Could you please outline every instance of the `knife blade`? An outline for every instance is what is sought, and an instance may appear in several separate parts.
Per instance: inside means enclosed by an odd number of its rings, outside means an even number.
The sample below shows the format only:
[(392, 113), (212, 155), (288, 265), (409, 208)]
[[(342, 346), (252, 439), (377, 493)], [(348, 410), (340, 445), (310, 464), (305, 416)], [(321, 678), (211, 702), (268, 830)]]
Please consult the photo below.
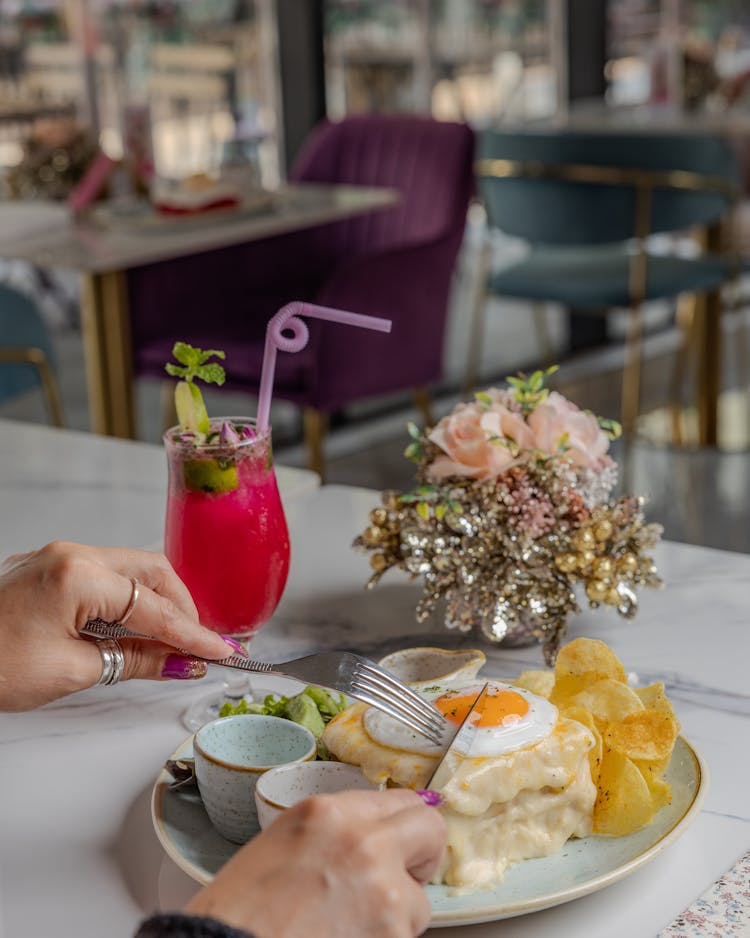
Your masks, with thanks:
[(427, 783), (424, 787), (429, 790), (440, 791), (455, 773), (461, 762), (469, 755), (473, 742), (478, 730), (478, 724), (490, 685), (485, 683), (451, 740)]

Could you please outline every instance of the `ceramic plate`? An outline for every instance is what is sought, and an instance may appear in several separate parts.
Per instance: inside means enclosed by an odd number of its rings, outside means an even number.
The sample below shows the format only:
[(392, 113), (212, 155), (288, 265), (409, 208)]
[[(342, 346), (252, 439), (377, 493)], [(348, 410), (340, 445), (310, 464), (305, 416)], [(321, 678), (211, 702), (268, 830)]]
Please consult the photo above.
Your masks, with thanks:
[[(515, 916), (557, 905), (598, 890), (626, 876), (653, 858), (680, 836), (697, 815), (707, 786), (707, 773), (702, 760), (686, 740), (679, 737), (666, 776), (672, 788), (673, 799), (671, 805), (661, 810), (650, 825), (632, 835), (620, 838), (592, 837), (569, 841), (561, 852), (545, 858), (524, 861), (512, 867), (499, 887), (461, 896), (452, 895), (446, 886), (427, 886), (433, 913), (432, 926), (472, 924)], [(227, 841), (213, 829), (195, 789), (190, 792), (171, 792), (168, 787), (170, 776), (163, 770), (155, 783), (152, 796), (152, 818), (157, 835), (166, 852), (183, 871), (201, 884), (207, 883), (238, 847)], [(192, 756), (192, 736), (180, 746), (172, 758)]]

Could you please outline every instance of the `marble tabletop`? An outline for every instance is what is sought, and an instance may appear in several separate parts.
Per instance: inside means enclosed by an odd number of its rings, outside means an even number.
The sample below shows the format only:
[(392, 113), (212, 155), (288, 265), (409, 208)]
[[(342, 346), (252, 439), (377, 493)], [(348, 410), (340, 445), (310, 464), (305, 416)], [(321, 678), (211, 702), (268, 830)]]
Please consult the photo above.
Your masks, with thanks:
[[(87, 273), (117, 271), (261, 239), (346, 218), (392, 205), (397, 199), (397, 191), (381, 187), (311, 184), (291, 184), (278, 192), (274, 202), (257, 211), (239, 209), (168, 221), (160, 225), (110, 216), (110, 221), (86, 219), (74, 222), (65, 218), (58, 205), (46, 206), (51, 215), (50, 224), (40, 229), (40, 210), (46, 208), (33, 203), (8, 203), (7, 207), (0, 205), (0, 256), (10, 260), (23, 260), (40, 267), (71, 269)], [(30, 227), (26, 235), (19, 236), (25, 229), (24, 214), (28, 215)], [(12, 213), (12, 223), (4, 223), (4, 212)]]
[[(194, 684), (134, 682), (89, 690), (31, 713), (0, 715), (0, 938), (108, 936), (130, 938), (140, 918), (157, 907), (176, 907), (198, 888), (162, 851), (148, 815), (150, 792), (164, 759), (188, 736), (179, 719), (186, 704), (204, 689)], [(666, 583), (664, 590), (643, 593), (638, 617), (628, 624), (607, 612), (585, 612), (571, 619), (569, 636), (592, 635), (608, 642), (639, 681), (665, 680), (687, 738), (706, 760), (711, 781), (701, 813), (683, 836), (644, 867), (604, 890), (555, 908), (494, 923), (435, 930), (445, 938), (530, 938), (553, 933), (558, 938), (628, 938), (657, 935), (745, 853), (750, 842), (750, 809), (747, 798), (749, 699), (747, 689), (747, 609), (750, 556), (665, 542), (657, 550), (657, 561)], [(408, 645), (475, 646), (480, 640), (445, 631), (438, 622), (417, 624), (413, 614), (420, 587), (393, 572), (371, 593), (363, 589), (369, 570), (367, 558), (350, 547), (378, 499), (372, 490), (311, 484), (284, 498), (292, 540), (292, 566), (287, 590), (273, 619), (254, 640), (254, 656), (268, 661), (324, 648), (349, 647), (374, 657)], [(164, 492), (160, 448), (24, 426), (8, 448), (9, 432), (0, 433), (0, 551), (4, 554), (58, 537), (140, 546), (158, 543)], [(507, 650), (481, 645), (488, 655), (487, 674), (511, 677), (524, 668), (542, 666), (538, 648)]]

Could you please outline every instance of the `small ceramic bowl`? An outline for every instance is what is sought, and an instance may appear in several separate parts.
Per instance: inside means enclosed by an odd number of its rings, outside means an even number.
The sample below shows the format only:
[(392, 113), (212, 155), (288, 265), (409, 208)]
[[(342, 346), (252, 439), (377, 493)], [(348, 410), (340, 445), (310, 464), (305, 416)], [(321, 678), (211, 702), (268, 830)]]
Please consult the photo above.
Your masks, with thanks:
[(413, 647), (396, 651), (382, 658), (378, 663), (385, 669), (407, 683), (416, 686), (429, 684), (436, 681), (447, 682), (474, 678), (485, 663), (487, 656), (479, 649), (453, 650), (430, 647)]
[(316, 761), (280, 766), (265, 773), (259, 780), (255, 790), (255, 798), (259, 825), (263, 830), (286, 809), (309, 797), (349, 790), (378, 790), (379, 786), (370, 783), (361, 772), (358, 766), (330, 761)]
[(315, 759), (317, 749), (316, 740), (308, 729), (291, 721), (271, 716), (246, 714), (216, 719), (200, 728), (193, 740), (196, 778), (203, 803), (211, 822), (221, 835), (235, 843), (244, 843), (259, 829), (254, 795), (257, 782), (268, 770), (277, 766)]

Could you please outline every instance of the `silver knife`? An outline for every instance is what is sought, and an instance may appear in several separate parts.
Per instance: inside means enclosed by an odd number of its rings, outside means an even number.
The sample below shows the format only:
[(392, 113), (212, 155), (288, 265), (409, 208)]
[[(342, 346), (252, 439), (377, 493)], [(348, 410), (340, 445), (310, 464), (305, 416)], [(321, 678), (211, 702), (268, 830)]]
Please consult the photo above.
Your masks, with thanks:
[(429, 790), (440, 792), (453, 776), (462, 761), (469, 755), (473, 742), (478, 730), (478, 725), (490, 685), (485, 683), (443, 754), (430, 778), (424, 787)]

